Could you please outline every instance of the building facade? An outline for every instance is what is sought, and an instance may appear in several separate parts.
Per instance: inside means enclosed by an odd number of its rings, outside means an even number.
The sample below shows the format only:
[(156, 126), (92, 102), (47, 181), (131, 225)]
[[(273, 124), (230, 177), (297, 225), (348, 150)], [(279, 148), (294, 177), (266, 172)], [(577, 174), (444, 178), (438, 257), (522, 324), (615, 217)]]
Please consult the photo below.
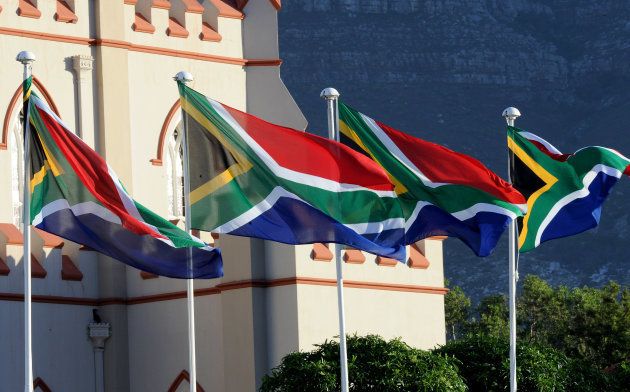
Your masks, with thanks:
[[(277, 34), (280, 0), (1, 0), (0, 5), (0, 114), (3, 118), (0, 145), (0, 392), (22, 391), (23, 377), (23, 286), (21, 217), (22, 169), (21, 86), (22, 66), (14, 60), (17, 53), (26, 49), (38, 56), (33, 69), (36, 90), (71, 128), (108, 161), (135, 199), (154, 211), (182, 224), (180, 139), (178, 93), (173, 76), (183, 69), (195, 76), (192, 87), (228, 105), (282, 125), (304, 130), (306, 121), (281, 80)], [(188, 391), (187, 313), (184, 281), (146, 274), (70, 242), (37, 230), (33, 234), (33, 360), (36, 391), (68, 392), (105, 391), (111, 392)], [(199, 235), (223, 250), (225, 275), (222, 279), (195, 281), (198, 376), (199, 391), (255, 391), (263, 377), (290, 351), (311, 349), (312, 345), (338, 336), (335, 268), (330, 244), (295, 246), (228, 236), (213, 238), (208, 232)], [(349, 333), (377, 333), (387, 338), (400, 337), (413, 346), (427, 349), (445, 341), (442, 238), (431, 238), (410, 247), (408, 265), (345, 248), (344, 263), (347, 329)]]

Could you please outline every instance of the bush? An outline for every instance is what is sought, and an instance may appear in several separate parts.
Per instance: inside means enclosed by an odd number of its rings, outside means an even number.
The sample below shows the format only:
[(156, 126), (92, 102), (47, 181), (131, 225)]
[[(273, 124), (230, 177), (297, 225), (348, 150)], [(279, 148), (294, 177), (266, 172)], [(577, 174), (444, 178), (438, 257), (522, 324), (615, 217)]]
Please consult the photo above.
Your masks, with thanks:
[[(609, 377), (587, 362), (580, 359), (571, 359), (560, 351), (551, 347), (525, 341), (519, 341), (517, 345), (517, 382), (519, 391), (530, 391), (534, 392), (553, 391), (558, 392), (567, 391), (576, 392), (621, 390), (614, 388)], [(509, 342), (508, 338), (486, 335), (469, 335), (464, 338), (448, 343), (435, 351), (454, 357), (460, 362), (459, 367), (460, 374), (465, 380), (467, 385), (471, 391), (509, 391)]]
[[(438, 391), (467, 391), (466, 385), (458, 373), (457, 361), (445, 355), (414, 349), (398, 339), (387, 341), (378, 336), (369, 335), (364, 337), (353, 336), (347, 338), (350, 391), (357, 392), (372, 391), (385, 392)], [(311, 352), (298, 352), (287, 355), (278, 367), (273, 369), (271, 375), (264, 377), (260, 392), (323, 392), (340, 390), (339, 359), (339, 343), (332, 341), (326, 341)]]

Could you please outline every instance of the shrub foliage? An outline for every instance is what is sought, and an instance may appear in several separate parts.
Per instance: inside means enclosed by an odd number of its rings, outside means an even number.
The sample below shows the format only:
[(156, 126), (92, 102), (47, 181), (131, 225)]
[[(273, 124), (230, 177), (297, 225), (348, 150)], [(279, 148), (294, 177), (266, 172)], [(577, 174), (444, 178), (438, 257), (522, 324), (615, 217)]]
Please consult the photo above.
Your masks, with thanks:
[[(467, 390), (465, 383), (458, 373), (457, 362), (452, 358), (439, 354), (412, 348), (398, 339), (387, 341), (375, 335), (369, 335), (364, 337), (352, 336), (347, 337), (348, 353), (348, 369), (351, 376), (350, 391), (355, 392), (371, 391), (378, 392), (429, 391), (441, 392), (451, 391), (455, 392)], [(285, 357), (277, 368), (273, 369), (271, 375), (264, 377), (260, 392), (325, 392), (340, 391), (339, 358), (339, 344), (335, 341), (326, 341), (311, 352), (296, 352)]]

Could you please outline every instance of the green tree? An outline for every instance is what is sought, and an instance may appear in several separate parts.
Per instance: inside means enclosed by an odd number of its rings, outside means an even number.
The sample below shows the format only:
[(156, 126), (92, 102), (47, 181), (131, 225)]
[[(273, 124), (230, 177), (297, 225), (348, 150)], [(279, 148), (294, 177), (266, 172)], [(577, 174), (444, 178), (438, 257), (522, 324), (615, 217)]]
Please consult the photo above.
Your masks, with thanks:
[[(571, 359), (559, 350), (546, 346), (521, 340), (517, 346), (517, 382), (519, 391), (528, 392), (544, 392), (548, 391), (561, 392), (612, 391), (609, 381), (605, 374), (584, 362)], [(507, 338), (480, 334), (467, 336), (448, 343), (435, 351), (453, 357), (460, 361), (459, 370), (468, 387), (472, 391), (489, 391), (493, 392), (509, 390), (509, 342)]]
[(517, 318), (519, 322), (520, 330), (519, 336), (530, 341), (536, 341), (560, 348), (568, 327), (570, 318), (567, 300), (570, 293), (566, 287), (561, 287), (557, 289), (552, 288), (548, 283), (536, 276), (529, 275), (524, 279), (522, 292), (517, 301)]
[[(373, 392), (448, 391), (467, 391), (466, 385), (458, 373), (457, 362), (451, 357), (412, 348), (398, 339), (387, 341), (375, 335), (369, 335), (364, 337), (352, 336), (347, 338), (350, 385), (350, 392)], [(339, 344), (333, 341), (326, 341), (311, 352), (298, 352), (287, 355), (278, 367), (274, 368), (269, 376), (264, 377), (260, 392), (323, 392), (340, 390), (339, 369)]]
[(630, 290), (612, 282), (601, 288), (588, 287), (569, 289), (564, 286), (553, 288), (539, 278), (532, 276), (527, 276), (523, 285), (523, 292), (518, 301), (519, 336), (524, 339), (552, 346), (563, 351), (570, 357), (583, 359), (600, 369), (618, 364), (630, 358)]
[[(447, 331), (447, 336), (450, 335), (450, 339), (456, 339), (458, 334), (464, 327), (470, 315), (471, 301), (469, 297), (465, 295), (464, 291), (458, 286), (452, 286), (445, 296), (445, 320)], [(445, 281), (445, 287), (449, 285), (449, 281)]]
[(506, 296), (502, 295), (491, 295), (482, 299), (477, 307), (478, 319), (472, 319), (467, 328), (467, 332), (473, 334), (480, 334), (489, 335), (497, 337), (503, 337), (509, 334), (508, 314), (509, 315)]

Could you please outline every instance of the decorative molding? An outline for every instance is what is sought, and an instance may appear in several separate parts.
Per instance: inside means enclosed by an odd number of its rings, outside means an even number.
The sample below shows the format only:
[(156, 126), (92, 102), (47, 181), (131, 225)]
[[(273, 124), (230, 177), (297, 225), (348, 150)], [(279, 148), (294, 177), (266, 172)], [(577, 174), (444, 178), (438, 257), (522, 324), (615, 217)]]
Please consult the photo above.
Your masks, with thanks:
[(57, 0), (56, 12), (54, 15), (54, 20), (65, 23), (77, 23), (78, 18), (74, 12), (71, 8), (65, 1), (61, 0)]
[(92, 56), (88, 55), (77, 55), (72, 57), (73, 61), (73, 69), (77, 72), (88, 71), (93, 69), (93, 65), (94, 59)]
[(222, 40), (222, 36), (207, 23), (206, 22), (202, 22), (202, 31), (199, 36), (199, 38), (203, 41), (215, 42), (219, 42)]
[(345, 262), (349, 264), (362, 264), (365, 262), (366, 258), (362, 251), (355, 249), (346, 249), (344, 253), (343, 258), (344, 262)]
[(134, 44), (128, 42), (108, 39), (96, 39), (94, 45), (124, 49), (137, 52), (156, 54), (160, 55), (198, 60), (235, 65), (246, 66), (277, 66), (281, 65), (282, 61), (278, 59), (244, 59), (215, 55), (184, 51)]
[(61, 276), (62, 280), (73, 281), (83, 281), (83, 274), (68, 255), (62, 255), (61, 259), (62, 263)]
[(99, 323), (93, 322), (88, 324), (88, 335), (95, 349), (104, 349), (105, 345), (105, 341), (111, 336), (111, 327), (109, 323)]
[(132, 30), (138, 32), (152, 34), (155, 32), (155, 28), (141, 13), (137, 12), (135, 14), (135, 19), (132, 25)]
[(169, 17), (168, 27), (166, 30), (166, 35), (171, 37), (180, 38), (187, 38), (189, 35), (189, 33), (183, 25), (173, 17)]
[[(249, 0), (235, 0), (238, 9), (242, 11), (245, 7), (248, 4)], [(273, 7), (278, 11), (281, 9), (281, 0), (269, 0)]]
[[(103, 301), (93, 298), (82, 298), (61, 296), (39, 295), (32, 295), (32, 301), (36, 303), (45, 303), (67, 305), (75, 305), (95, 307), (103, 305)], [(8, 293), (0, 293), (0, 301), (24, 302), (24, 294)], [(120, 303), (125, 304), (125, 302), (122, 298)]]
[(203, 14), (204, 10), (204, 7), (196, 0), (179, 0), (185, 5), (186, 9), (186, 12), (191, 13)]
[(174, 117), (181, 106), (180, 100), (177, 99), (170, 109), (163, 123), (159, 136), (157, 149), (156, 158), (150, 160), (151, 164), (155, 166), (162, 166), (163, 162), (163, 151), (168, 130), (168, 127)]
[[(168, 390), (168, 392), (176, 392), (181, 384), (182, 382), (187, 381), (190, 383), (190, 378), (189, 374), (186, 370), (182, 370), (178, 376), (175, 379), (171, 385)], [(196, 390), (198, 392), (205, 392), (201, 385), (197, 381)]]
[[(0, 150), (6, 150), (9, 132), (11, 118), (10, 117), (17, 103), (21, 102), (22, 90), (23, 88), (21, 83), (14, 93), (7, 108), (5, 115), (2, 132), (2, 138), (0, 141)], [(43, 97), (57, 116), (61, 117), (58, 109), (54, 101), (48, 91), (37, 77), (33, 77), (33, 85), (42, 93)], [(0, 35), (2, 29), (0, 27)]]
[(217, 9), (219, 18), (220, 17), (235, 19), (244, 19), (245, 15), (239, 10), (233, 7), (227, 3), (222, 0), (209, 0), (210, 3)]
[[(91, 306), (124, 305), (134, 305), (182, 299), (187, 297), (186, 291), (178, 291), (144, 296), (125, 298), (116, 297), (112, 298), (83, 298), (58, 296), (32, 295), (33, 302), (69, 305)], [(214, 295), (227, 291), (249, 288), (269, 288), (293, 285), (326, 286), (335, 287), (337, 283), (335, 279), (331, 279), (304, 277), (292, 277), (272, 280), (248, 280), (223, 283), (214, 287), (195, 290), (195, 297)], [(400, 292), (408, 292), (426, 294), (443, 295), (449, 292), (447, 288), (441, 287), (360, 281), (344, 280), (344, 287), (348, 288)], [(24, 301), (24, 294), (7, 293), (0, 293), (0, 301)]]
[(419, 269), (427, 269), (430, 265), (430, 263), (416, 243), (409, 246), (409, 256), (407, 264), (410, 268)]
[(9, 35), (42, 40), (63, 42), (91, 46), (100, 46), (124, 49), (136, 52), (147, 53), (182, 58), (226, 64), (250, 67), (259, 66), (279, 66), (283, 63), (281, 59), (246, 59), (215, 55), (149, 46), (133, 44), (125, 41), (76, 37), (15, 29), (0, 27), (0, 35)]
[(55, 34), (17, 29), (2, 27), (0, 27), (0, 35), (8, 35), (42, 40), (49, 41), (53, 41), (77, 44), (82, 45), (92, 46), (95, 40), (92, 38), (77, 37)]
[(23, 245), (23, 235), (16, 226), (10, 223), (0, 223), (0, 233), (4, 238), (6, 245)]
[(0, 276), (8, 276), (10, 273), (10, 268), (2, 258), (0, 258)]
[(159, 275), (154, 274), (149, 272), (144, 271), (140, 271), (140, 273), (141, 279), (146, 280), (159, 278)]
[(17, 14), (22, 17), (33, 18), (37, 19), (41, 17), (41, 13), (33, 3), (29, 0), (19, 0)]
[(171, 6), (170, 1), (166, 0), (153, 0), (152, 3), (151, 7), (154, 8), (156, 8), (170, 10)]
[(50, 233), (44, 231), (36, 227), (32, 226), (33, 230), (39, 238), (40, 237), (43, 241), (43, 247), (48, 248), (62, 248), (64, 244), (64, 240), (62, 238)]
[(47, 272), (35, 256), (35, 255), (31, 254), (31, 277), (34, 278), (38, 279), (42, 279), (46, 278), (47, 274)]
[(387, 267), (395, 267), (399, 262), (395, 259), (378, 256), (377, 257), (375, 261), (377, 265)]
[(329, 248), (327, 244), (319, 243), (314, 243), (310, 256), (312, 260), (319, 261), (325, 261), (327, 262), (333, 260), (333, 255)]

